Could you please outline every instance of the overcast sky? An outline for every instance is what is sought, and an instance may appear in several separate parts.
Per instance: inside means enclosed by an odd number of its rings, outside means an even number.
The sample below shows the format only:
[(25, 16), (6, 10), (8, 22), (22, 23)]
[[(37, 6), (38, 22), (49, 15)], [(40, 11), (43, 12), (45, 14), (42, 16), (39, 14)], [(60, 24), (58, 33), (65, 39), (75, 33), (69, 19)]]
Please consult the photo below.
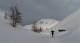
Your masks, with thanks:
[(79, 9), (80, 5), (78, 4), (80, 4), (80, 0), (0, 0), (0, 8), (6, 10), (8, 10), (11, 5), (13, 6), (14, 5), (17, 3), (19, 7), (21, 14), (22, 12), (23, 18), (23, 24), (29, 24), (36, 20), (40, 19), (41, 18), (53, 18), (58, 20), (62, 20), (62, 19), (70, 14), (78, 9)]

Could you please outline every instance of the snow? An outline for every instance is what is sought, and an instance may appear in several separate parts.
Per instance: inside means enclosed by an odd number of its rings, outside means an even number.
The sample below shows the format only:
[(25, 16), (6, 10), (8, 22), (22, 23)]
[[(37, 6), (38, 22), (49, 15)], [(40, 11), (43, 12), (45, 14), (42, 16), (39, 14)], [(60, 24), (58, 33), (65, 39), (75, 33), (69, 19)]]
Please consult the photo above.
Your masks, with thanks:
[[(79, 31), (80, 31), (79, 27), (80, 28), (80, 20), (79, 19), (80, 18), (80, 10), (76, 11), (69, 16), (67, 17), (64, 20), (61, 21), (58, 24), (56, 24), (57, 25), (52, 27), (52, 29), (66, 29), (67, 31), (64, 32), (55, 32), (55, 35), (54, 35), (55, 37), (54, 37), (54, 43), (58, 43), (59, 42), (60, 43), (61, 42), (61, 43), (67, 43), (68, 42), (68, 43), (71, 43), (73, 41), (73, 43), (75, 43), (75, 41), (77, 41), (77, 43), (79, 43), (80, 42), (79, 40), (80, 40), (80, 38), (78, 38), (80, 36), (79, 34), (80, 34)], [(43, 34), (49, 34), (49, 32), (47, 33), (47, 32), (44, 33)], [(51, 41), (52, 39), (50, 39), (50, 42), (53, 42), (53, 41)], [(45, 25), (42, 26), (45, 27)], [(77, 38), (74, 38), (74, 37), (77, 37)], [(44, 20), (45, 21), (46, 19)], [(49, 20), (46, 20), (49, 21)], [(62, 40), (62, 41), (59, 41)], [(48, 24), (50, 26), (49, 24)], [(26, 28), (27, 29), (27, 27)], [(67, 41), (67, 40), (69, 40)], [(70, 40), (72, 40), (70, 41)], [(42, 21), (43, 21), (43, 20)], [(27, 25), (26, 26), (27, 26)], [(41, 25), (40, 25), (41, 26)], [(38, 26), (37, 27), (38, 27)], [(76, 35), (77, 34), (77, 35)], [(79, 35), (79, 36), (78, 36)], [(78, 37), (77, 36), (78, 36)], [(71, 38), (71, 39), (70, 38)], [(77, 38), (78, 38), (78, 39)], [(56, 41), (56, 42), (55, 42)]]
[[(12, 28), (14, 27), (10, 26), (9, 21), (4, 19), (4, 16), (5, 12), (4, 11), (0, 11), (0, 43), (49, 43), (48, 35), (47, 37), (46, 35), (47, 38), (44, 37), (44, 35), (42, 35), (28, 31), (24, 30), (22, 26), (22, 28), (21, 30), (19, 26), (18, 31), (17, 28)], [(13, 31), (10, 30), (14, 29), (13, 30)], [(43, 37), (43, 38), (42, 39), (42, 37)]]
[[(54, 41), (53, 37), (52, 39), (50, 35), (44, 35), (44, 33), (42, 34), (35, 33), (27, 30), (25, 29), (23, 29), (25, 28), (20, 26), (16, 28), (14, 28), (10, 25), (8, 20), (3, 18), (5, 17), (4, 16), (5, 12), (4, 11), (0, 11), (0, 43), (54, 43), (52, 42), (56, 43), (55, 40), (56, 42), (56, 38)], [(51, 42), (51, 40), (52, 40), (52, 41)], [(58, 40), (57, 39), (57, 41), (58, 41)]]
[[(35, 33), (31, 31), (28, 31), (28, 29), (31, 29), (32, 24), (28, 25), (28, 27), (25, 26), (25, 27), (19, 26), (20, 27), (14, 28), (12, 26), (10, 26), (9, 21), (5, 19), (4, 19), (4, 14), (6, 13), (4, 11), (0, 11), (0, 43), (80, 43), (80, 38), (79, 37), (80, 37), (80, 20), (79, 19), (80, 18), (80, 10), (76, 11), (76, 12), (69, 16), (70, 16), (64, 19), (63, 21), (60, 22), (61, 23), (55, 26), (54, 28), (62, 29), (61, 28), (66, 28), (68, 32), (63, 35), (60, 35), (61, 33), (58, 32), (56, 33), (55, 33), (55, 37), (54, 38), (51, 38), (51, 36), (50, 35), (44, 35), (44, 33), (42, 34)], [(25, 28), (28, 28), (28, 29), (25, 29)], [(14, 31), (11, 31), (13, 29)], [(59, 35), (59, 36), (58, 36)]]
[[(43, 31), (38, 34), (42, 34), (50, 36), (51, 34), (51, 32), (49, 31), (54, 30), (55, 31), (54, 36), (59, 36), (63, 35), (69, 31), (61, 32), (57, 31), (62, 28), (59, 28), (57, 28), (59, 27), (55, 25), (61, 25), (60, 22), (60, 21), (54, 19), (50, 19), (48, 18), (46, 19), (41, 19), (37, 21), (36, 21), (35, 25), (36, 29), (40, 29), (41, 27), (42, 30)], [(29, 25), (24, 26), (24, 29), (26, 29), (30, 31), (32, 30), (30, 29), (34, 29), (33, 26), (34, 23)], [(66, 30), (66, 28), (63, 28), (64, 29)]]
[(38, 28), (36, 29), (38, 29), (42, 28), (44, 32), (45, 30), (48, 31), (46, 30), (51, 30), (51, 28), (55, 26), (55, 25), (59, 23), (60, 22), (54, 19), (42, 19), (38, 21), (37, 22), (35, 26)]

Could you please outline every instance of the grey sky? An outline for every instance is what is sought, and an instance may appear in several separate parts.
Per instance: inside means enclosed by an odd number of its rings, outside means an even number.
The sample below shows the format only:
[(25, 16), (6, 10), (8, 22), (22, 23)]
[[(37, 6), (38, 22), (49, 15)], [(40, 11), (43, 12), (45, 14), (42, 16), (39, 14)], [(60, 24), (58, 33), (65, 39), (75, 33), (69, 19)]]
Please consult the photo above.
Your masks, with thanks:
[(36, 20), (37, 20), (41, 18), (53, 18), (58, 20), (62, 20), (62, 19), (70, 14), (78, 9), (79, 9), (80, 5), (79, 6), (80, 2), (79, 0), (0, 0), (0, 4), (1, 2), (0, 7), (2, 9), (8, 10), (11, 5), (15, 5), (17, 3), (20, 9), (21, 14), (22, 12), (23, 18), (23, 24), (29, 24)]
[[(70, 0), (25, 0), (27, 1), (24, 0), (20, 1), (20, 6), (23, 6), (21, 7), (23, 11), (22, 10), (24, 18), (24, 22), (25, 22), (27, 23), (25, 24), (30, 23), (38, 19), (43, 18), (53, 18), (58, 20), (62, 20), (65, 16), (67, 16), (71, 13), (78, 9), (79, 7), (80, 6), (76, 4), (79, 4), (73, 0), (74, 1)], [(21, 3), (22, 3), (22, 4), (21, 5)]]

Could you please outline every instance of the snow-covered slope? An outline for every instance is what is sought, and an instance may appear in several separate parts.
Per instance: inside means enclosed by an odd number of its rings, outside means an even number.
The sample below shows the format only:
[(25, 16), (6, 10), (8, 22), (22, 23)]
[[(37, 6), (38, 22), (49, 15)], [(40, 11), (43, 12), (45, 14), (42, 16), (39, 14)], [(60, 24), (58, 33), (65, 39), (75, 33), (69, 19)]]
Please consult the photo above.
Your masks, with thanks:
[(51, 36), (43, 35), (29, 31), (23, 29), (23, 27), (15, 28), (19, 30), (14, 32), (10, 32), (10, 30), (14, 29), (16, 29), (11, 26), (10, 25), (8, 21), (4, 19), (4, 13), (5, 15), (4, 11), (0, 11), (0, 43), (80, 43), (80, 37), (79, 39), (80, 35), (80, 26), (79, 28), (80, 24), (80, 19), (79, 21), (80, 15), (80, 10), (78, 11), (74, 13), (72, 13), (74, 14), (68, 17), (68, 18), (63, 20), (63, 22), (60, 22), (63, 24), (68, 27), (70, 27), (67, 29), (71, 31), (67, 31), (69, 32), (61, 36), (57, 37), (56, 36), (53, 38), (49, 37)]
[[(49, 36), (45, 35), (43, 35), (29, 31), (23, 29), (23, 27), (20, 27), (14, 28), (11, 26), (10, 25), (8, 20), (4, 19), (4, 16), (5, 12), (4, 11), (0, 11), (0, 43), (54, 43), (52, 42), (56, 43), (58, 41), (60, 43), (56, 38), (55, 40)], [(15, 31), (15, 29), (16, 29), (16, 30)], [(17, 31), (17, 29), (18, 29), (18, 30)], [(12, 30), (14, 31), (11, 31)], [(57, 40), (57, 41), (56, 42), (56, 40)], [(61, 42), (62, 42), (62, 41), (61, 40)]]
[[(63, 43), (80, 43), (80, 37), (79, 39), (80, 35), (80, 8), (79, 10), (73, 13), (61, 22), (61, 25), (59, 25), (56, 27), (61, 28), (66, 28), (68, 32), (68, 33), (63, 36), (59, 37), (63, 40)], [(58, 26), (59, 26), (60, 27), (58, 27)]]
[[(48, 39), (50, 37), (46, 36), (44, 37), (44, 35), (40, 35), (41, 34), (33, 33), (33, 32), (30, 32), (22, 29), (20, 30), (19, 28), (18, 31), (15, 31), (13, 32), (13, 31), (11, 32), (12, 29), (16, 29), (11, 26), (11, 27), (8, 21), (4, 19), (4, 14), (5, 14), (4, 11), (0, 11), (0, 43), (49, 43), (49, 39)], [(17, 28), (16, 28), (17, 29)]]
[[(79, 39), (80, 40), (80, 38), (78, 38), (80, 35), (79, 35), (80, 34), (79, 31), (80, 31), (80, 20), (79, 19), (80, 18), (80, 10), (77, 11), (73, 13), (62, 21), (63, 21), (59, 22), (59, 24), (58, 24), (55, 27), (53, 27), (53, 30), (54, 28), (57, 28), (57, 29), (66, 29), (68, 31), (64, 35), (61, 35), (62, 32), (60, 33), (60, 32), (55, 33), (56, 34), (54, 38), (57, 42), (58, 43), (59, 40), (63, 40), (61, 43), (63, 42), (63, 43), (67, 43), (68, 42), (68, 43), (71, 43), (73, 41), (73, 43), (75, 43), (77, 41), (77, 43), (80, 43)], [(55, 37), (58, 36), (58, 39), (56, 40), (56, 38)], [(75, 40), (75, 39), (77, 39)], [(78, 36), (78, 37), (77, 37)], [(74, 37), (75, 37), (75, 38)], [(77, 37), (77, 38), (76, 37)], [(51, 40), (50, 41), (51, 41)], [(71, 40), (71, 41), (70, 41)]]
[(55, 27), (60, 28), (66, 28), (68, 31), (69, 32), (71, 33), (76, 30), (79, 29), (80, 25), (80, 18), (79, 20), (80, 16), (80, 10), (77, 11), (73, 13), (69, 16), (64, 19), (64, 20), (60, 22), (60, 24)]
[[(60, 22), (54, 19), (48, 19), (50, 18), (46, 19), (41, 19), (36, 21), (35, 24), (35, 28), (37, 29), (42, 29), (42, 32), (46, 32), (44, 33), (48, 32), (48, 34), (51, 30), (51, 28), (55, 26), (55, 25), (59, 23)], [(25, 27), (23, 28), (29, 30), (34, 29), (33, 26), (34, 26), (34, 22), (33, 24), (23, 26)], [(55, 27), (53, 30), (52, 28), (52, 30), (56, 31)], [(49, 34), (49, 35), (50, 35), (51, 34)]]

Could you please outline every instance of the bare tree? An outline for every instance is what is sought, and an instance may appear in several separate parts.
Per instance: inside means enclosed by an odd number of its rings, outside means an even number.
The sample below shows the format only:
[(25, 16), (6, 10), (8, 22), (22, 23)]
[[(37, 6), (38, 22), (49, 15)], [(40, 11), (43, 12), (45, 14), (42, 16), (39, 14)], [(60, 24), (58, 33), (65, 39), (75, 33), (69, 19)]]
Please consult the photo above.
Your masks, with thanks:
[(10, 15), (11, 21), (12, 23), (10, 24), (14, 27), (16, 27), (17, 24), (21, 23), (21, 14), (16, 6), (15, 7), (11, 7), (10, 9), (12, 12), (11, 17)]

